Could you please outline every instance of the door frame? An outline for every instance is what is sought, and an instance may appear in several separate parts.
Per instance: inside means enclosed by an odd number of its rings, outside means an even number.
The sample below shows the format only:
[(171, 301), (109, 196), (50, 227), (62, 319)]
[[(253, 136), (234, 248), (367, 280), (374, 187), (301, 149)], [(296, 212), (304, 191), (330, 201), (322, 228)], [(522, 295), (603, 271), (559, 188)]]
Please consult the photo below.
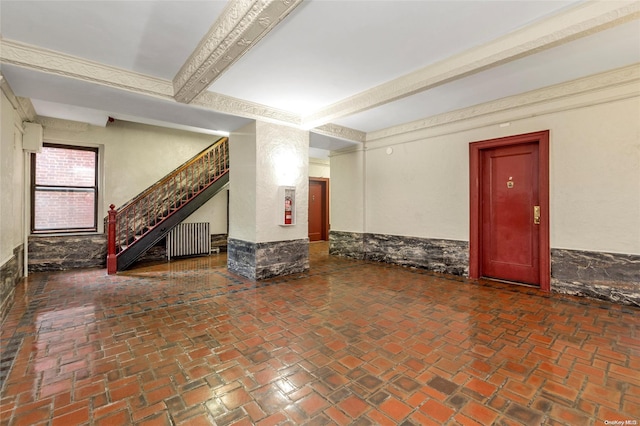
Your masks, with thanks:
[(322, 229), (322, 241), (329, 241), (329, 232), (330, 228), (329, 211), (330, 213), (329, 204), (329, 178), (309, 177), (309, 182), (318, 182), (322, 184), (323, 188), (323, 197), (325, 201), (325, 207), (323, 213), (324, 219)]
[(482, 262), (482, 197), (481, 178), (482, 174), (481, 157), (484, 150), (523, 144), (538, 143), (538, 153), (539, 199), (541, 213), (541, 220), (539, 232), (539, 268), (540, 274), (539, 281), (541, 290), (550, 292), (550, 239), (549, 208), (549, 130), (473, 142), (469, 143), (470, 179), (470, 229), (469, 252), (469, 278), (476, 279), (483, 277), (481, 268)]

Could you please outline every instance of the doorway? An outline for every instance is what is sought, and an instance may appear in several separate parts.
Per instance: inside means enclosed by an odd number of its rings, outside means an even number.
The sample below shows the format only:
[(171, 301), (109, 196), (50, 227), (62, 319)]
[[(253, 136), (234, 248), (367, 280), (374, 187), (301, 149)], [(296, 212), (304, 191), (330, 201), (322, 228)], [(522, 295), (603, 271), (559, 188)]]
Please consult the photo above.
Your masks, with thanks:
[(308, 236), (310, 242), (319, 241), (328, 241), (329, 223), (329, 178), (309, 178), (309, 202), (308, 225)]
[(545, 291), (550, 291), (549, 201), (549, 131), (538, 132), (470, 143), (470, 248), (469, 271), (470, 279), (483, 277), (538, 286)]

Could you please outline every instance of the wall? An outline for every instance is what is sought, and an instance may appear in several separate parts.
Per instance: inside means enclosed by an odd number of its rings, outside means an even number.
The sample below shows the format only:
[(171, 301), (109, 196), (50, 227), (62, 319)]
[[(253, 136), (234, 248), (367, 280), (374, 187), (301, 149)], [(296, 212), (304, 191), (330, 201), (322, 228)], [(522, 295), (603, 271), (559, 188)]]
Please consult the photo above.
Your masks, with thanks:
[(329, 160), (318, 159), (311, 157), (309, 159), (309, 172), (308, 170), (309, 177), (326, 178), (330, 178), (330, 164)]
[[(256, 230), (256, 237), (258, 242), (265, 242), (304, 239), (308, 238), (308, 161), (309, 133), (298, 129), (257, 121), (257, 159), (256, 166), (258, 177), (257, 181)], [(296, 225), (285, 227), (280, 226), (278, 190), (278, 186), (294, 186), (296, 190)]]
[[(100, 167), (102, 171), (100, 179), (99, 234), (103, 229), (103, 219), (106, 214), (108, 205), (112, 203), (119, 206), (127, 202), (149, 186), (210, 145), (220, 137), (116, 120), (105, 127), (92, 126), (87, 124), (47, 118), (42, 118), (45, 142), (96, 147), (100, 150)], [(91, 235), (75, 236), (76, 247), (65, 247), (68, 255), (62, 256), (50, 248), (57, 238), (64, 242), (66, 237), (30, 237), (29, 248), (31, 254), (29, 260), (29, 269), (35, 271), (64, 269), (91, 266), (104, 266), (104, 255), (98, 248), (100, 240)], [(211, 222), (211, 234), (226, 234), (226, 195), (223, 191), (190, 216), (190, 221)], [(80, 262), (75, 254), (79, 247), (87, 247), (86, 252), (96, 254), (89, 262)]]
[(13, 300), (16, 285), (23, 275), (23, 242), (24, 172), (24, 155), (22, 149), (22, 121), (9, 99), (4, 92), (5, 85), (0, 93), (1, 98), (0, 113), (0, 254), (0, 321), (4, 316)]
[(348, 148), (348, 150), (332, 152), (330, 159), (331, 178), (330, 210), (332, 231), (353, 232), (360, 233), (365, 232), (364, 219), (364, 203), (365, 157), (363, 149)]
[[(552, 270), (552, 291), (589, 296), (630, 304), (640, 305), (640, 150), (640, 86), (632, 79), (614, 85), (609, 77), (608, 86), (592, 88), (589, 81), (578, 83), (580, 90), (571, 95), (562, 91), (567, 87), (533, 93), (474, 107), (465, 119), (466, 110), (405, 125), (406, 131), (385, 130), (368, 134), (363, 150), (331, 154), (332, 188), (332, 230), (332, 250), (339, 254), (356, 256), (360, 249), (366, 258), (467, 275), (469, 228), (469, 143), (483, 140), (544, 130), (550, 130), (550, 230)], [(362, 205), (365, 212), (364, 220), (359, 220), (360, 178), (365, 180)], [(553, 90), (562, 95), (545, 100), (544, 96)], [(491, 112), (492, 106), (502, 104), (502, 109)], [(435, 259), (435, 253), (444, 253), (444, 259)], [(355, 171), (359, 164), (364, 164), (364, 171)], [(364, 234), (364, 244), (355, 237)], [(353, 200), (353, 209), (346, 203)]]
[(229, 176), (229, 189), (230, 195), (229, 216), (234, 219), (229, 222), (229, 236), (236, 239), (256, 243), (256, 165), (256, 123), (252, 122), (231, 134), (229, 139), (230, 163), (237, 157), (243, 161), (236, 161), (236, 164), (230, 167)]
[[(374, 233), (460, 240), (468, 240), (469, 226), (469, 165), (468, 142), (550, 129), (550, 164), (551, 246), (572, 249), (640, 254), (640, 120), (640, 97), (628, 99), (543, 115), (511, 122), (508, 127), (491, 126), (395, 144), (393, 138), (368, 144), (366, 160), (366, 231)], [(385, 154), (388, 146), (394, 148), (391, 155)]]

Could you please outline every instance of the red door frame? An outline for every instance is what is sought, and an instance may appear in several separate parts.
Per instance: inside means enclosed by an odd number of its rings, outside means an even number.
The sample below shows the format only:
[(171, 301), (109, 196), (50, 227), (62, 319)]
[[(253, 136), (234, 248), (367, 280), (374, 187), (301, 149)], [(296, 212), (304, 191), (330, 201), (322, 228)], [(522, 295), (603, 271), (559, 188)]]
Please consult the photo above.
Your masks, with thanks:
[(324, 203), (323, 218), (322, 235), (321, 237), (323, 241), (329, 241), (329, 228), (330, 230), (329, 215), (330, 210), (329, 207), (329, 178), (309, 177), (309, 182), (320, 182), (323, 187), (323, 193)]
[(482, 150), (531, 143), (538, 143), (539, 155), (539, 191), (541, 215), (539, 250), (540, 289), (546, 292), (550, 292), (550, 237), (549, 214), (549, 130), (469, 143), (470, 173), (470, 237), (469, 278), (476, 279), (482, 277), (481, 265), (482, 255), (482, 226), (480, 222), (482, 218), (481, 209), (482, 203), (481, 176), (481, 158)]

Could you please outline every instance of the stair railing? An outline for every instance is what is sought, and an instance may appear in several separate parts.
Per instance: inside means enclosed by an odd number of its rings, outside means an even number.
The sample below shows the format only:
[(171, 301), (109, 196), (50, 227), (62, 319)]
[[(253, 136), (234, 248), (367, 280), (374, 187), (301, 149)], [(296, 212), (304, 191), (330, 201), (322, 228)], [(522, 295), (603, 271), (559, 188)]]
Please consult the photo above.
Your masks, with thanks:
[(229, 171), (228, 138), (223, 138), (182, 165), (117, 210), (111, 204), (108, 219), (108, 241), (107, 268), (109, 274), (115, 274), (117, 268), (115, 258), (121, 253), (133, 245), (156, 226), (160, 224), (205, 189)]

